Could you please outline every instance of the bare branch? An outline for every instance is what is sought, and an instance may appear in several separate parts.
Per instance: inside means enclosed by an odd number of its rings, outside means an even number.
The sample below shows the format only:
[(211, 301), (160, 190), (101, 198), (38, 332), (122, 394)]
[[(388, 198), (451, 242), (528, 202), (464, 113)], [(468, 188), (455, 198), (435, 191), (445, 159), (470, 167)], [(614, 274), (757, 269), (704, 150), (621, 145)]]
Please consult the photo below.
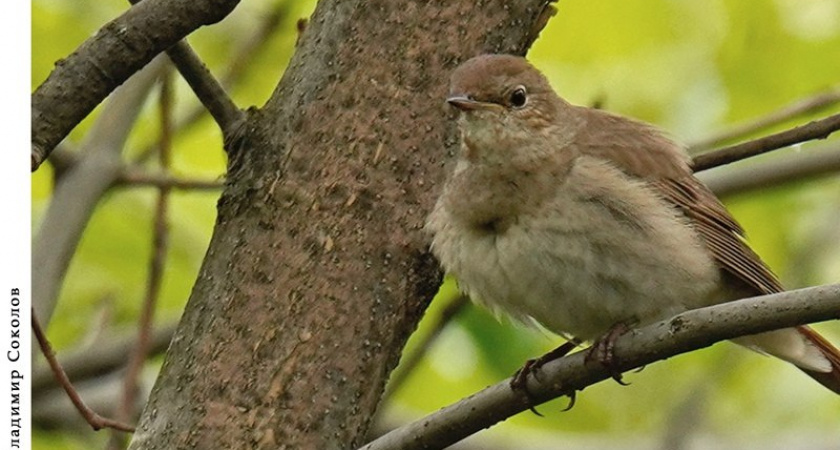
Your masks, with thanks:
[(112, 91), (149, 62), (158, 54), (201, 26), (218, 22), (233, 10), (240, 0), (208, 0), (187, 2), (171, 0), (145, 0), (134, 6), (119, 17), (105, 25), (92, 37), (86, 41), (72, 54), (58, 63), (45, 82), (40, 85), (32, 95), (32, 141), (31, 170), (35, 171), (60, 141)]
[(792, 129), (711, 152), (699, 155), (694, 158), (694, 171), (698, 172), (754, 156), (791, 145), (815, 139), (824, 139), (840, 128), (840, 113)]
[[(68, 378), (76, 382), (86, 379), (101, 376), (106, 373), (115, 371), (126, 364), (127, 356), (136, 345), (137, 334), (135, 329), (130, 332), (124, 332), (107, 336), (99, 339), (91, 345), (84, 348), (64, 352), (60, 362)], [(171, 322), (157, 327), (153, 330), (149, 345), (149, 354), (161, 354), (166, 350), (177, 326), (177, 322)], [(57, 386), (55, 380), (49, 368), (39, 365), (33, 368), (32, 377), (32, 387), (33, 397)]]
[(58, 362), (52, 349), (37, 319), (36, 313), (33, 308), (32, 313), (32, 325), (33, 331), (41, 349), (59, 383), (64, 389), (76, 408), (95, 431), (105, 428), (128, 432), (134, 432), (134, 427), (114, 420), (102, 417), (88, 407), (80, 397), (72, 385), (66, 374)]
[(810, 149), (806, 152), (800, 152), (768, 161), (757, 161), (753, 164), (744, 165), (729, 171), (711, 171), (702, 173), (701, 179), (719, 196), (733, 195), (780, 185), (787, 183), (804, 181), (840, 172), (840, 145), (828, 145), (821, 149)]
[(797, 101), (777, 110), (747, 122), (735, 125), (728, 129), (689, 145), (690, 151), (695, 154), (735, 140), (759, 131), (785, 122), (798, 117), (821, 111), (840, 102), (840, 87), (831, 89)]
[[(32, 396), (32, 413), (31, 418), (34, 429), (47, 429), (60, 432), (65, 430), (73, 433), (89, 435), (90, 425), (83, 416), (79, 414), (75, 406), (64, 390), (60, 388), (52, 389)], [(104, 416), (112, 417), (117, 407), (122, 381), (122, 373), (114, 372), (90, 379), (81, 381), (73, 380), (73, 386), (80, 397), (84, 399), (86, 406)], [(125, 435), (126, 434), (115, 430), (115, 434)]]
[(162, 58), (141, 71), (123, 86), (118, 89), (108, 101), (82, 144), (79, 159), (62, 177), (61, 182), (56, 186), (49, 206), (34, 239), (32, 251), (33, 294), (32, 301), (38, 315), (45, 324), (49, 324), (66, 271), (87, 223), (101, 197), (121, 172), (122, 164), (120, 155), (130, 131), (151, 88), (166, 63)]
[(244, 113), (235, 105), (219, 82), (212, 75), (190, 46), (182, 41), (169, 48), (166, 52), (199, 99), (217, 123), (222, 131), (223, 135), (229, 134), (234, 124), (244, 117)]
[[(127, 367), (120, 406), (117, 417), (124, 421), (130, 421), (134, 413), (139, 376), (147, 357), (155, 308), (160, 293), (168, 241), (168, 231), (167, 216), (169, 205), (170, 187), (160, 187), (155, 210), (153, 240), (147, 287), (138, 325), (138, 338)], [(172, 137), (172, 96), (171, 77), (167, 76), (161, 84), (160, 105), (161, 130), (160, 143), (160, 166), (164, 172), (169, 169)]]
[(116, 186), (125, 186), (129, 187), (134, 186), (147, 186), (161, 188), (166, 188), (184, 190), (216, 190), (224, 187), (224, 180), (198, 180), (177, 178), (167, 174), (156, 174), (144, 173), (137, 170), (124, 170), (116, 182)]
[[(267, 14), (256, 28), (256, 32), (244, 41), (238, 48), (233, 51), (233, 60), (225, 67), (226, 71), (219, 78), (220, 88), (224, 91), (236, 85), (242, 78), (254, 57), (270, 42), (270, 37), (277, 29), (283, 17), (287, 14), (290, 2), (276, 2), (273, 9)], [(201, 105), (197, 105), (177, 119), (174, 129), (180, 131), (193, 125), (209, 111), (208, 107)], [(157, 149), (156, 143), (152, 143), (141, 150), (138, 156), (134, 159), (134, 163), (141, 163), (150, 157)], [(237, 111), (237, 115), (242, 113)], [(226, 128), (222, 128), (223, 133)]]
[[(181, 74), (194, 91), (201, 102), (217, 123), (224, 134), (228, 133), (234, 123), (244, 117), (243, 113), (233, 102), (227, 94), (223, 86), (231, 85), (233, 81), (240, 78), (247, 64), (268, 40), (268, 36), (275, 31), (282, 18), (288, 11), (290, 3), (286, 2), (279, 2), (269, 13), (262, 22), (255, 33), (236, 52), (221, 83), (214, 78), (190, 46), (183, 40), (166, 50), (167, 54), (176, 66)], [(129, 0), (134, 4), (140, 0)]]
[(296, 40), (295, 44), (297, 45), (300, 41), (309, 23), (307, 18), (299, 18), (296, 23), (296, 32), (297, 30)]
[[(706, 347), (725, 339), (803, 324), (840, 318), (840, 283), (746, 299), (685, 312), (670, 319), (628, 332), (617, 339), (614, 348), (616, 370), (625, 371), (640, 367), (680, 354)], [(468, 436), (520, 412), (561, 395), (566, 395), (611, 377), (610, 370), (599, 364), (585, 364), (586, 349), (548, 363), (539, 371), (539, 379), (529, 375), (527, 386), (530, 395), (512, 390), (508, 379), (415, 422), (397, 429), (364, 446), (363, 450), (443, 448)]]

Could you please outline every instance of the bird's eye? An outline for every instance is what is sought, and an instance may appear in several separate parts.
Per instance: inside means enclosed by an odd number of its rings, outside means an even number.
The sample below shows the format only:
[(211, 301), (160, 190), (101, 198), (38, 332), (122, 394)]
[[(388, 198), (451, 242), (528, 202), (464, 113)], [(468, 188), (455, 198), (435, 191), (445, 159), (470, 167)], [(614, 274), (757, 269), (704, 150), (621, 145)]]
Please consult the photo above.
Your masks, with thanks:
[(518, 86), (511, 92), (509, 100), (511, 105), (516, 108), (520, 108), (524, 106), (527, 102), (527, 98), (526, 91), (524, 86)]

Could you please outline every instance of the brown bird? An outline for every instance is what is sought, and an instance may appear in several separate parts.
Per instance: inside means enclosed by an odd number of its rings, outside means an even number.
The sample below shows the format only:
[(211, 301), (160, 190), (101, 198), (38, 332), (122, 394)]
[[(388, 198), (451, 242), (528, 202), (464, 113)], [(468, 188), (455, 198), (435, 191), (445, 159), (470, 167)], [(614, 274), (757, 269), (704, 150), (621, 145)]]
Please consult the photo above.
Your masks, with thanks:
[[(534, 321), (560, 335), (578, 340), (594, 340), (623, 325), (644, 325), (692, 309), (751, 296), (782, 292), (780, 281), (744, 241), (743, 230), (712, 192), (693, 175), (690, 158), (683, 147), (650, 125), (599, 110), (573, 105), (558, 97), (544, 76), (523, 58), (509, 55), (480, 55), (465, 62), (452, 73), (448, 103), (460, 111), (461, 150), (457, 164), (428, 220), (427, 228), (433, 235), (432, 249), (446, 270), (457, 278), (461, 290), (480, 303), (525, 322)], [(811, 328), (802, 326), (733, 339), (737, 343), (792, 363), (830, 389), (840, 395), (840, 352)]]

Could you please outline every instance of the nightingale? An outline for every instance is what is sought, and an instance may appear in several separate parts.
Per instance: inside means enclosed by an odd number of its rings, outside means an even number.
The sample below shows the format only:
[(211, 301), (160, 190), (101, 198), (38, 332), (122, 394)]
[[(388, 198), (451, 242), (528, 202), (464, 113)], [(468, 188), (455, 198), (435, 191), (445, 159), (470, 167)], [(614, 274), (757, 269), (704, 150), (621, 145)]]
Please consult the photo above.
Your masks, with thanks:
[[(642, 325), (662, 320), (686, 310), (783, 290), (778, 279), (745, 242), (742, 228), (709, 189), (694, 176), (686, 149), (649, 124), (595, 109), (570, 104), (555, 93), (544, 76), (525, 59), (517, 56), (488, 54), (469, 59), (452, 73), (447, 103), (459, 111), (460, 155), (425, 226), (432, 236), (432, 250), (446, 271), (455, 276), (461, 290), (477, 302), (525, 322), (533, 321), (573, 342), (599, 339), (619, 325)], [(791, 363), (831, 390), (840, 395), (840, 351), (809, 327), (801, 326), (737, 338), (732, 341)]]

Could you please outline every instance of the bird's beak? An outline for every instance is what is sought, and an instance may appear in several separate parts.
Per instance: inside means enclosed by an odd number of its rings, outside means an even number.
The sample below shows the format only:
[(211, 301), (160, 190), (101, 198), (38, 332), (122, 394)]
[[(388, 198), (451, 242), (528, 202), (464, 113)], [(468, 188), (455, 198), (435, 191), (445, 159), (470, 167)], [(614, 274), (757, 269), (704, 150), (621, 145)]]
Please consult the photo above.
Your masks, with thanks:
[(448, 97), (446, 101), (450, 105), (462, 111), (468, 111), (484, 109), (484, 110), (493, 109), (495, 105), (491, 103), (482, 102), (474, 100), (466, 96), (457, 95)]

